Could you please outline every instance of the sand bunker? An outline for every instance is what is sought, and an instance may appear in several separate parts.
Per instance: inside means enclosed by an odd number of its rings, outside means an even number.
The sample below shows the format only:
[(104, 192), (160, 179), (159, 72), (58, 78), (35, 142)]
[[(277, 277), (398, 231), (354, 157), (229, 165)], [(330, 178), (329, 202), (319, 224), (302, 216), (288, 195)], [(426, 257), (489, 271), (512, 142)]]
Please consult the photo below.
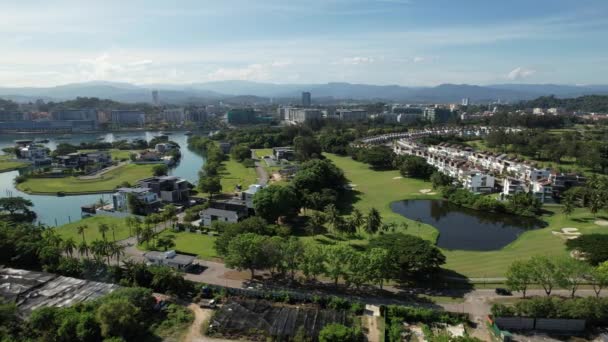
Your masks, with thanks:
[(398, 176), (397, 177), (393, 177), (393, 181), (394, 180), (402, 179), (404, 177)]
[(569, 228), (562, 228), (561, 231), (554, 231), (551, 233), (557, 236), (560, 236), (561, 238), (571, 240), (579, 238), (581, 234), (577, 228), (573, 228), (567, 227)]
[(594, 223), (597, 225), (602, 226), (608, 226), (608, 220), (596, 220)]
[(421, 193), (426, 194), (432, 192), (432, 189), (422, 189), (418, 191)]

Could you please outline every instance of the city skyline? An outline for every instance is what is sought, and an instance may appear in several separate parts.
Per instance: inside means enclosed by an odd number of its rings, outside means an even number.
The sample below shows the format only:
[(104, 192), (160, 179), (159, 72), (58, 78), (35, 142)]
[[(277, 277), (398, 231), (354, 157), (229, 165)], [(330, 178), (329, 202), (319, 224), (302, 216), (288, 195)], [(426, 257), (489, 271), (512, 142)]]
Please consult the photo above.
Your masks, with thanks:
[(0, 86), (48, 86), (97, 80), (142, 84), (171, 83), (182, 84), (223, 80), (242, 80), (277, 83), (314, 83), (341, 82), (414, 86), (430, 86), (446, 83), (488, 84), (505, 83), (603, 84), (608, 73), (608, 47), (599, 43), (608, 32), (608, 4), (601, 1), (511, 1), (507, 3), (472, 1), (457, 4), (450, 1), (390, 0), (360, 1), (333, 0), (294, 1), (287, 4), (275, 0), (252, 3), (240, 0), (200, 4), (194, 1), (180, 2), (180, 7), (155, 1), (108, 2), (90, 2), (58, 1), (50, 8), (44, 8), (41, 2), (32, 0), (0, 5), (0, 35), (5, 45), (0, 60)]

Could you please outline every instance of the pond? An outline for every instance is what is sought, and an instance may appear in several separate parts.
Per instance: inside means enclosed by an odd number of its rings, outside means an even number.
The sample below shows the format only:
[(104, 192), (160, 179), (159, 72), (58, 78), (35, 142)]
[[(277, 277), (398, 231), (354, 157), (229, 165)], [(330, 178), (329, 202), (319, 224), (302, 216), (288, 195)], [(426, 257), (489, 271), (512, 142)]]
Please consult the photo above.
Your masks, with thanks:
[(457, 250), (488, 251), (501, 249), (517, 239), (522, 233), (528, 230), (542, 228), (546, 224), (538, 219), (506, 214), (484, 212), (466, 208), (441, 200), (405, 200), (391, 203), (391, 208), (394, 212), (410, 219), (434, 226), (440, 233), (436, 246), (446, 249)]
[[(32, 201), (34, 205), (33, 209), (38, 215), (38, 222), (51, 226), (60, 225), (75, 221), (80, 219), (80, 206), (87, 204), (92, 204), (102, 198), (107, 202), (111, 201), (111, 194), (84, 195), (59, 197), (55, 196), (29, 195), (20, 191), (15, 188), (13, 180), (18, 175), (19, 171), (0, 173), (0, 197), (19, 196), (26, 198)], [(92, 142), (99, 141), (112, 142), (118, 140), (144, 139), (148, 141), (160, 133), (154, 132), (128, 132), (97, 134), (74, 134), (69, 136), (55, 135), (12, 135), (0, 134), (0, 150), (5, 147), (14, 146), (14, 141), (21, 139), (49, 139), (48, 143), (42, 144), (53, 150), (60, 143), (67, 143), (78, 145), (82, 142)], [(175, 132), (168, 138), (180, 145), (182, 156), (180, 163), (170, 170), (170, 174), (184, 178), (193, 183), (198, 183), (198, 172), (204, 163), (203, 157), (187, 148), (187, 136), (182, 132)]]

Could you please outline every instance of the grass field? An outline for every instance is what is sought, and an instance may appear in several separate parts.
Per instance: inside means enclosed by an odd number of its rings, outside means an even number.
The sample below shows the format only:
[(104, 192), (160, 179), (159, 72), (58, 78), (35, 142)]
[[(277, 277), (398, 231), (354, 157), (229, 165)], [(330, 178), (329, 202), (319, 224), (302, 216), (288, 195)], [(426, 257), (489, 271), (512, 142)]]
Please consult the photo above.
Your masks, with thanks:
[(417, 235), (434, 242), (438, 236), (437, 230), (430, 226), (413, 221), (393, 212), (390, 208), (391, 202), (407, 199), (436, 199), (440, 196), (422, 194), (420, 190), (433, 188), (431, 183), (411, 178), (403, 178), (397, 170), (377, 171), (370, 169), (368, 165), (353, 160), (349, 157), (343, 157), (330, 154), (325, 155), (345, 172), (346, 177), (353, 187), (355, 195), (354, 207), (359, 209), (364, 215), (373, 207), (379, 210), (384, 222), (391, 222), (398, 223), (405, 222), (409, 224), (408, 233)]
[[(166, 235), (175, 235), (175, 242), (176, 246), (174, 248), (176, 251), (191, 254), (196, 254), (199, 258), (207, 260), (213, 259), (218, 257), (214, 247), (215, 237), (204, 234), (185, 232), (175, 232), (168, 230), (161, 232), (161, 236)], [(142, 244), (137, 247), (142, 250), (146, 250), (145, 244)]]
[(83, 180), (76, 177), (54, 178), (31, 178), (16, 186), (20, 190), (29, 193), (53, 193), (62, 192), (71, 194), (82, 193), (89, 193), (111, 191), (124, 182), (128, 182), (132, 184), (141, 179), (152, 176), (152, 170), (155, 165), (141, 165), (127, 164), (110, 171), (97, 179)]
[[(549, 224), (546, 228), (525, 232), (518, 239), (501, 250), (485, 252), (454, 250), (442, 250), (447, 259), (446, 268), (472, 278), (502, 277), (513, 260), (526, 259), (536, 255), (545, 255), (551, 257), (567, 256), (564, 240), (552, 234), (552, 231), (568, 227), (578, 228), (582, 234), (599, 233), (608, 234), (608, 227), (600, 227), (594, 223), (596, 218), (586, 209), (577, 209), (569, 218), (561, 213), (561, 206), (557, 205), (544, 206), (548, 213), (541, 218)], [(391, 202), (404, 199), (437, 198), (438, 196), (421, 195), (419, 189), (431, 188), (430, 183), (408, 178), (393, 179), (400, 176), (397, 171), (373, 171), (365, 164), (354, 161), (347, 157), (341, 157), (333, 155), (327, 155), (333, 162), (343, 170), (350, 182), (354, 184), (358, 194), (354, 206), (364, 213), (371, 207), (375, 207), (381, 212), (384, 222), (409, 222), (408, 234), (417, 235), (435, 242), (438, 233), (436, 229), (424, 224), (420, 225), (399, 215), (392, 212), (389, 206)], [(336, 240), (324, 236), (318, 236), (313, 239), (322, 244), (335, 244)], [(347, 242), (353, 245), (366, 244), (366, 237)]]
[(551, 213), (541, 217), (549, 224), (546, 228), (528, 231), (521, 235), (518, 239), (501, 250), (485, 252), (471, 251), (443, 251), (447, 258), (445, 267), (472, 278), (502, 277), (511, 263), (515, 260), (524, 260), (536, 255), (542, 255), (550, 257), (562, 257), (568, 255), (565, 245), (565, 241), (561, 238), (552, 234), (552, 232), (569, 227), (578, 228), (581, 233), (586, 234), (597, 233), (608, 234), (608, 227), (600, 227), (594, 223), (596, 218), (586, 209), (577, 209), (569, 218), (562, 214), (560, 206), (549, 206), (545, 208)]
[[(127, 150), (112, 149), (110, 150), (109, 150), (112, 157), (112, 159), (119, 159), (117, 160), (125, 159), (129, 159), (131, 154), (133, 153), (137, 153), (139, 151)], [(87, 149), (83, 150), (79, 150), (79, 152), (95, 152), (99, 150), (90, 150), (92, 149), (86, 150)]]
[(30, 164), (27, 163), (11, 161), (0, 158), (0, 173), (5, 172), (12, 171), (21, 168), (26, 167)]
[(229, 156), (228, 159), (222, 163), (223, 167), (220, 171), (222, 190), (223, 193), (232, 193), (237, 185), (241, 185), (245, 190), (249, 185), (257, 183), (257, 176), (255, 168), (246, 168), (243, 164), (233, 160)]
[(264, 149), (255, 149), (254, 151), (256, 156), (261, 159), (262, 158), (265, 156), (269, 156), (272, 155), (272, 148), (268, 148)]
[[(106, 224), (111, 227), (116, 226), (115, 235), (117, 240), (121, 240), (129, 237), (129, 230), (125, 223), (125, 219), (105, 216), (96, 216), (87, 218), (68, 224), (56, 228), (56, 232), (64, 239), (71, 238), (78, 242), (82, 241), (82, 236), (78, 234), (77, 227), (84, 225), (88, 227), (85, 231), (85, 238), (88, 244), (93, 241), (103, 239), (98, 229), (99, 225)], [(107, 234), (108, 239), (113, 239), (112, 232), (111, 229)]]

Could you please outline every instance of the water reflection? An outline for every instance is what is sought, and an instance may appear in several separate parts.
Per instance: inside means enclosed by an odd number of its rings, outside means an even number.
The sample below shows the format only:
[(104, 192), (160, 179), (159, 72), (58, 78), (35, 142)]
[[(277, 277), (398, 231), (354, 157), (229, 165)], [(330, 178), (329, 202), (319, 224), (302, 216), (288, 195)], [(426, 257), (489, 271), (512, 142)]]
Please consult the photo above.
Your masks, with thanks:
[[(19, 174), (18, 170), (10, 172), (0, 173), (0, 197), (19, 196), (29, 199), (34, 203), (34, 210), (38, 216), (38, 221), (51, 226), (60, 225), (80, 219), (80, 205), (97, 202), (101, 198), (108, 202), (112, 199), (110, 194), (85, 195), (60, 197), (52, 196), (28, 195), (16, 189), (12, 180)], [(74, 134), (69, 136), (55, 135), (10, 135), (0, 134), (0, 150), (5, 147), (14, 146), (14, 140), (25, 140), (48, 139), (48, 143), (41, 144), (52, 150), (60, 143), (69, 143), (77, 146), (82, 142), (93, 142), (98, 141), (111, 142), (122, 140), (144, 139), (148, 141), (159, 134), (155, 132), (146, 132), (91, 134)], [(182, 156), (181, 161), (175, 167), (170, 170), (170, 174), (182, 177), (193, 183), (198, 183), (198, 172), (204, 163), (204, 158), (187, 148), (187, 136), (182, 133), (174, 133), (168, 137), (180, 145)]]
[(437, 243), (438, 246), (447, 249), (472, 250), (487, 251), (501, 249), (518, 238), (524, 231), (543, 227), (544, 223), (537, 219), (505, 214), (484, 212), (461, 207), (442, 200), (409, 200), (391, 203), (391, 209), (395, 212), (410, 219), (431, 225), (438, 229), (440, 233)]

